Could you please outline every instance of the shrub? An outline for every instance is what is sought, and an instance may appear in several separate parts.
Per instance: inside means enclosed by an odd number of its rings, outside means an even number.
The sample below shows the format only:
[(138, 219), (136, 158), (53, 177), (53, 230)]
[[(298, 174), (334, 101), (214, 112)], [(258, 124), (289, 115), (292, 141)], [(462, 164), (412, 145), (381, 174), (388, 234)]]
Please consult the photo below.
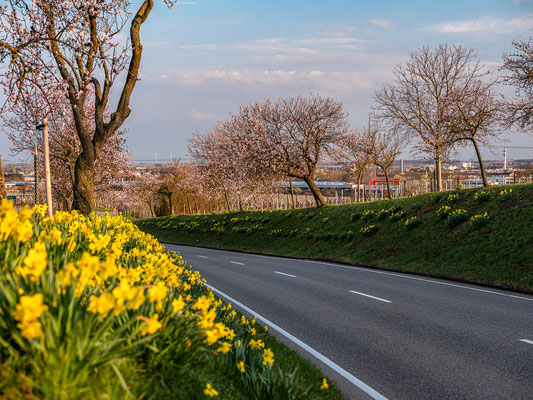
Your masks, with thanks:
[(450, 214), (452, 212), (451, 207), (445, 205), (445, 206), (440, 207), (437, 211), (437, 215), (442, 219), (446, 219)]
[(500, 191), (499, 196), (500, 199), (505, 201), (511, 199), (513, 196), (512, 189), (507, 190), (507, 189)]
[(359, 232), (364, 236), (371, 236), (375, 234), (379, 229), (376, 225), (371, 225), (361, 228)]
[(470, 218), (471, 223), (473, 226), (478, 228), (486, 225), (489, 221), (489, 217), (486, 211), (484, 214), (475, 215)]
[(449, 194), (447, 198), (447, 201), (453, 203), (457, 201), (459, 197), (459, 195), (457, 194)]
[(459, 225), (464, 222), (465, 222), (469, 219), (468, 217), (468, 213), (466, 210), (462, 209), (458, 209), (450, 213), (447, 218), (446, 221), (449, 226), (454, 227)]
[(406, 214), (402, 211), (398, 211), (393, 213), (389, 216), (391, 222), (396, 222), (401, 220), (405, 215)]
[(351, 218), (352, 222), (354, 222), (358, 221), (362, 218), (363, 214), (364, 213), (358, 212), (356, 212), (351, 214)]
[(389, 217), (392, 213), (393, 212), (391, 208), (389, 209), (381, 209), (377, 214), (378, 220), (384, 220)]
[(484, 191), (479, 191), (481, 192), (476, 192), (473, 199), (479, 202), (483, 202), (488, 201), (491, 197), (491, 196), (490, 192)]
[(406, 220), (404, 223), (405, 228), (409, 231), (419, 226), (421, 223), (420, 219), (418, 217), (414, 216)]
[(362, 215), (362, 220), (364, 221), (368, 221), (372, 220), (375, 216), (375, 212), (372, 210), (368, 209), (364, 211)]
[(280, 229), (275, 229), (270, 232), (270, 235), (274, 237), (281, 237), (282, 235), (282, 230)]
[(398, 205), (394, 205), (394, 206), (390, 208), (391, 212), (393, 213), (397, 213), (402, 210), (402, 206)]

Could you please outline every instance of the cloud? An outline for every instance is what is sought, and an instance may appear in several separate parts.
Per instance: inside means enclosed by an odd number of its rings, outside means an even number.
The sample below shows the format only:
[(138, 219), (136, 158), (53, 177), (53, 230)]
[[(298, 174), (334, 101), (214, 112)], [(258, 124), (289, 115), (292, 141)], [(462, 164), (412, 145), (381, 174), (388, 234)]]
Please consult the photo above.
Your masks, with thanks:
[(374, 25), (381, 26), (379, 27), (387, 28), (391, 26), (391, 24), (390, 20), (384, 19), (371, 19), (369, 22)]
[(307, 39), (295, 40), (291, 43), (297, 44), (308, 45), (343, 45), (357, 43), (363, 41), (357, 38), (349, 37), (329, 37), (327, 38), (319, 38)]
[(533, 28), (533, 14), (525, 14), (518, 17), (506, 20), (499, 18), (487, 16), (472, 20), (458, 21), (449, 21), (427, 26), (422, 29), (438, 33), (453, 34), (465, 34), (469, 35), (490, 34), (509, 34), (530, 32)]
[(212, 113), (203, 111), (195, 110), (197, 109), (193, 109), (189, 111), (189, 116), (194, 120), (211, 120), (216, 119), (216, 115)]
[[(247, 68), (239, 70), (222, 70), (188, 71), (176, 72), (171, 79), (167, 79), (165, 82), (184, 87), (209, 88), (224, 87), (231, 91), (236, 90), (240, 91), (249, 90), (260, 93), (268, 89), (278, 88), (278, 90), (292, 88), (301, 92), (314, 91), (318, 91), (335, 95), (342, 95), (351, 94), (358, 90), (371, 91), (381, 83), (386, 75), (384, 71), (368, 68), (357, 70), (339, 71), (309, 70), (305, 71), (287, 70), (251, 69)], [(210, 116), (190, 112), (190, 116), (196, 119), (208, 119)]]
[(339, 34), (334, 36), (299, 39), (291, 39), (283, 37), (277, 37), (260, 39), (237, 43), (225, 44), (207, 43), (209, 44), (187, 44), (178, 46), (178, 48), (188, 50), (238, 50), (261, 53), (274, 53), (277, 55), (285, 54), (296, 55), (316, 55), (320, 53), (315, 47), (327, 46), (347, 49), (352, 50), (358, 47), (354, 45), (364, 41), (360, 39)]
[(321, 26), (319, 32), (317, 33), (321, 35), (332, 36), (347, 36), (351, 34), (359, 28), (355, 26), (341, 27), (333, 27)]
[(182, 45), (177, 47), (181, 49), (206, 50), (210, 50), (217, 49), (219, 46), (216, 44), (212, 43), (210, 44), (190, 45)]

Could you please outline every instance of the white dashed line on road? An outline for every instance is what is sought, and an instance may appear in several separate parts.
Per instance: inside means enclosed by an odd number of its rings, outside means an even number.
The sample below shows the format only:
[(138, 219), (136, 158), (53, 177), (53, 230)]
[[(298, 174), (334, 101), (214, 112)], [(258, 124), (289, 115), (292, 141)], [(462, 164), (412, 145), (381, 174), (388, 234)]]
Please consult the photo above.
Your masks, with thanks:
[(377, 297), (367, 294), (351, 290), (349, 290), (349, 292), (360, 295), (366, 297), (374, 299), (380, 301), (388, 303), (391, 303), (391, 301)]
[(205, 259), (209, 258), (209, 257), (201, 255), (197, 255), (197, 257), (202, 258), (207, 258)]
[(439, 281), (412, 276), (404, 274), (375, 270), (368, 268), (350, 266), (330, 263), (318, 261), (310, 260), (300, 260), (300, 261), (308, 263), (320, 264), (340, 268), (356, 270), (370, 273), (379, 274), (397, 277), (407, 279), (426, 282), (436, 284), (470, 290), (485, 293), (508, 297), (522, 300), (533, 301), (533, 298), (532, 298), (504, 293), (493, 291), (495, 290), (490, 290), (478, 288), (457, 284)]
[(524, 339), (520, 339), (521, 342), (527, 343), (533, 345), (533, 341), (532, 340)]
[(234, 261), (231, 261), (229, 262), (237, 265), (244, 265), (246, 264)]
[(289, 274), (277, 271), (274, 271), (274, 273), (282, 275), (287, 276), (294, 278), (296, 278), (296, 276)]

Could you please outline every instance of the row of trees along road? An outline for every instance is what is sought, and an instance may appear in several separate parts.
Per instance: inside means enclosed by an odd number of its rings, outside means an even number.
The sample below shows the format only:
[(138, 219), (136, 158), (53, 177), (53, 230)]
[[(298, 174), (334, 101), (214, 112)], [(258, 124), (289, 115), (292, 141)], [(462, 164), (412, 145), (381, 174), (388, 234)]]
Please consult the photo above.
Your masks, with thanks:
[[(109, 2), (89, 0), (80, 3), (55, 0), (7, 0), (0, 10), (0, 61), (7, 66), (0, 80), (8, 100), (2, 109), (2, 120), (9, 120), (6, 115), (26, 115), (24, 131), (27, 135), (37, 121), (67, 107), (72, 123), (68, 124), (77, 138), (67, 164), (72, 183), (72, 194), (61, 194), (67, 204), (72, 197), (72, 207), (86, 214), (93, 208), (97, 162), (112, 139), (121, 134), (121, 127), (131, 111), (129, 107), (130, 98), (137, 81), (142, 52), (140, 29), (154, 6), (154, 0), (145, 0), (133, 11), (131, 2), (124, 0)], [(513, 43), (517, 52), (505, 55), (503, 68), (511, 72), (503, 81), (517, 88), (516, 98), (497, 105), (494, 93), (495, 80), (488, 79), (472, 50), (459, 46), (442, 45), (436, 50), (424, 47), (412, 53), (408, 61), (396, 69), (396, 81), (376, 92), (374, 116), (381, 129), (369, 127), (360, 156), (386, 170), (396, 150), (378, 146), (379, 142), (391, 143), (391, 138), (416, 138), (421, 150), (435, 158), (439, 190), (441, 190), (440, 167), (442, 160), (458, 144), (473, 143), (483, 164), (476, 145), (499, 133), (499, 126), (490, 122), (504, 120), (507, 125), (515, 124), (528, 133), (531, 129), (532, 97), (531, 61), (533, 57), (532, 40)], [(274, 103), (256, 103), (242, 109), (239, 114), (220, 124), (208, 134), (196, 134), (191, 141), (191, 153), (199, 163), (207, 187), (221, 188), (224, 193), (232, 193), (230, 176), (247, 189), (238, 191), (243, 202), (256, 191), (271, 186), (276, 179), (302, 179), (308, 183), (318, 206), (325, 204), (321, 194), (314, 185), (316, 166), (321, 157), (329, 156), (346, 135), (362, 135), (350, 132), (340, 102), (315, 96), (308, 99), (300, 98), (282, 99)], [(117, 105), (110, 107), (111, 88), (119, 86)], [(125, 44), (118, 41), (119, 35), (128, 24), (130, 33)], [(228, 156), (221, 165), (216, 165), (212, 152)], [(216, 137), (245, 140), (229, 140), (221, 146)], [(169, 7), (177, 3), (172, 0), (163, 0)], [(353, 159), (351, 164), (354, 169), (359, 161)], [(125, 71), (124, 80), (116, 80)], [(58, 146), (68, 141), (60, 138)], [(255, 185), (242, 185), (251, 181)]]
[(437, 48), (423, 47), (411, 53), (407, 61), (397, 66), (394, 72), (396, 79), (375, 92), (375, 102), (367, 128), (351, 130), (341, 102), (316, 95), (252, 103), (205, 133), (195, 133), (190, 141), (189, 152), (203, 180), (213, 187), (219, 186), (225, 196), (236, 193), (244, 201), (258, 191), (271, 188), (274, 182), (285, 179), (298, 179), (306, 181), (318, 207), (326, 204), (314, 181), (318, 161), (327, 159), (343, 165), (353, 172), (359, 185), (366, 167), (376, 165), (384, 171), (390, 198), (389, 170), (408, 143), (413, 143), (417, 149), (435, 161), (436, 189), (442, 191), (441, 164), (457, 146), (473, 145), (478, 159), (484, 185), (489, 186), (479, 145), (488, 142), (512, 124), (518, 123), (523, 130), (530, 131), (532, 104), (531, 86), (532, 38), (525, 41), (513, 43), (518, 53), (505, 55), (503, 68), (513, 72), (504, 81), (518, 87), (517, 98), (513, 100), (500, 99), (496, 92), (496, 85), (500, 83), (477, 59), (474, 51), (461, 45), (441, 45)]

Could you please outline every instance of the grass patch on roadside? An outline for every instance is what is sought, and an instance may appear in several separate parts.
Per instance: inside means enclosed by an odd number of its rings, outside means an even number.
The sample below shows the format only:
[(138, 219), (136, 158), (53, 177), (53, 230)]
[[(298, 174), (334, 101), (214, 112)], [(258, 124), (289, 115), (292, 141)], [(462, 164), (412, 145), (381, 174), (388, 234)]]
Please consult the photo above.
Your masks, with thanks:
[(450, 279), (533, 293), (533, 184), (523, 184), (425, 194), (413, 197), (338, 206), (262, 212), (255, 211), (205, 215), (182, 215), (135, 221), (139, 228), (165, 242), (294, 257), (328, 260)]

